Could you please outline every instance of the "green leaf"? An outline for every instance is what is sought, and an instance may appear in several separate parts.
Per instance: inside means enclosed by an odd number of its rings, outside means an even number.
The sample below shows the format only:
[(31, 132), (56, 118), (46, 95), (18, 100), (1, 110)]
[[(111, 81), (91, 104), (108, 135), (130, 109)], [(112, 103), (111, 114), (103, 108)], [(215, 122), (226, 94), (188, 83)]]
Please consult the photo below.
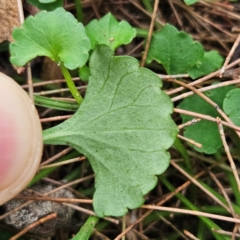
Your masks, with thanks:
[(10, 44), (11, 57), (10, 59), (13, 64), (17, 66), (22, 66), (37, 56), (47, 56), (57, 63), (63, 62), (66, 67), (70, 69), (74, 69), (84, 65), (88, 59), (88, 52), (90, 48), (90, 43), (82, 24), (77, 21), (72, 14), (67, 12), (62, 8), (58, 8), (51, 12), (42, 11), (33, 17), (31, 16), (27, 18), (21, 28), (14, 29), (13, 34), (14, 42)]
[[(184, 136), (202, 144), (202, 148), (198, 148), (193, 146), (194, 149), (199, 152), (203, 152), (208, 154), (212, 154), (217, 152), (218, 148), (222, 146), (222, 143), (217, 124), (206, 120), (202, 120), (194, 125), (187, 126), (185, 129)], [(179, 104), (179, 108), (215, 117), (219, 116), (219, 115), (215, 108), (208, 103), (197, 95), (193, 95), (186, 98)], [(207, 96), (216, 103), (222, 109), (223, 101), (228, 91), (232, 89), (232, 85), (220, 88), (211, 90), (206, 93)], [(193, 117), (185, 115), (181, 115), (183, 123), (190, 121)]]
[(96, 175), (95, 186), (96, 190), (93, 200), (94, 209), (99, 216), (113, 215), (122, 216), (126, 214), (128, 208), (133, 209), (142, 205), (144, 201), (143, 196), (153, 189), (157, 182), (156, 176), (166, 170), (169, 164), (169, 153), (165, 151), (173, 144), (178, 130), (170, 116), (173, 108), (172, 103), (169, 98), (160, 88), (162, 84), (160, 79), (148, 69), (140, 68), (137, 60), (131, 57), (113, 57), (113, 51), (103, 44), (97, 47), (90, 59), (90, 76), (88, 89), (84, 100), (76, 113), (72, 117), (56, 127), (44, 131), (44, 143), (49, 144), (67, 144), (87, 156)]
[(62, 7), (63, 5), (63, 0), (57, 0), (53, 2), (49, 3), (43, 3), (38, 0), (27, 0), (27, 2), (34, 6), (36, 6), (38, 9), (43, 10), (51, 11), (59, 7)]
[(224, 112), (228, 115), (232, 122), (238, 126), (240, 126), (240, 89), (238, 88), (236, 89), (234, 89), (228, 92), (225, 99), (224, 98), (223, 106)]
[(153, 35), (150, 46), (147, 58), (147, 64), (154, 60), (163, 65), (165, 69), (168, 74), (182, 74), (186, 73), (191, 67), (195, 65), (197, 61), (201, 59), (204, 53), (203, 48), (200, 43), (193, 41), (191, 37), (186, 33), (178, 30), (174, 27), (168, 24), (166, 24), (161, 30)]
[(187, 5), (191, 5), (199, 1), (197, 0), (184, 0), (184, 1)]
[(97, 224), (98, 220), (98, 218), (94, 216), (90, 216), (81, 228), (80, 231), (70, 240), (88, 240), (91, 235), (95, 225)]
[(198, 78), (198, 77), (206, 75), (218, 69), (222, 66), (223, 60), (223, 58), (219, 55), (217, 51), (213, 50), (212, 51), (206, 52), (204, 54), (203, 58), (197, 62), (198, 63), (188, 70), (188, 73), (191, 78), (194, 79)]
[(89, 67), (86, 65), (85, 65), (79, 69), (79, 76), (82, 81), (88, 81), (89, 80), (90, 72)]
[(109, 13), (103, 17), (99, 20), (94, 20), (89, 23), (86, 27), (86, 31), (89, 38), (91, 42), (91, 46), (93, 50), (94, 49), (96, 44), (104, 44), (108, 46), (113, 50), (122, 45), (125, 45), (131, 42), (132, 40), (136, 35), (136, 30), (133, 28), (125, 21), (118, 22), (111, 13)]

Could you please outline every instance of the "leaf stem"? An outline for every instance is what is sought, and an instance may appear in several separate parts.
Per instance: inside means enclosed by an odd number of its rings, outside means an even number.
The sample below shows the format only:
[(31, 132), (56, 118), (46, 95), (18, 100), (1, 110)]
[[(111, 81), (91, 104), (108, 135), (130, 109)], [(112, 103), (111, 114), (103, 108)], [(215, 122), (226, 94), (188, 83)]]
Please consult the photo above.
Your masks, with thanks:
[(78, 90), (77, 90), (75, 85), (68, 70), (64, 65), (63, 63), (60, 63), (60, 68), (66, 81), (67, 85), (71, 92), (73, 96), (79, 105), (80, 105), (83, 100), (83, 99)]
[(76, 7), (77, 17), (78, 21), (82, 23), (83, 21), (83, 17), (82, 4), (81, 0), (75, 0)]
[(54, 109), (66, 111), (72, 111), (76, 112), (79, 107), (79, 105), (77, 103), (73, 102), (69, 102), (64, 100), (49, 98), (50, 97), (45, 97), (37, 95), (34, 95), (34, 101), (35, 105), (49, 108)]

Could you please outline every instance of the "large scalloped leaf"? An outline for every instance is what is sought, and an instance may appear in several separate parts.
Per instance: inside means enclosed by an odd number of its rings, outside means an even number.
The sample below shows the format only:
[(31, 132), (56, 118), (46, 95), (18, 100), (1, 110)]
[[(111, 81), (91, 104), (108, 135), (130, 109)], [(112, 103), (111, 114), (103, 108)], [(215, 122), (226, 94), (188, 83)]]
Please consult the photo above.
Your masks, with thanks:
[[(213, 122), (205, 120), (201, 120), (201, 121), (193, 125), (188, 126), (185, 128), (184, 135), (186, 137), (192, 139), (197, 142), (202, 144), (202, 148), (198, 148), (194, 146), (192, 147), (199, 152), (204, 152), (208, 154), (212, 154), (217, 152), (218, 148), (222, 146), (222, 141), (219, 132), (217, 124)], [(193, 95), (186, 98), (179, 104), (179, 108), (215, 117), (219, 116), (219, 115), (215, 108), (208, 103), (197, 95)], [(223, 101), (228, 91), (232, 89), (232, 86), (227, 86), (207, 91), (205, 94), (212, 100), (216, 103), (222, 109)], [(183, 123), (189, 121), (194, 118), (183, 114), (181, 115)]]
[(144, 68), (140, 68), (137, 60), (131, 57), (114, 57), (111, 49), (104, 45), (96, 48), (90, 59), (90, 69), (91, 77), (85, 98), (79, 109), (72, 117), (56, 127), (44, 131), (44, 140), (46, 144), (67, 144), (87, 156), (96, 175), (94, 201), (94, 209), (99, 216), (111, 215), (122, 216), (127, 213), (127, 208), (133, 209), (142, 205), (144, 201), (143, 196), (153, 189), (157, 182), (156, 176), (166, 170), (169, 164), (169, 153), (165, 151), (173, 144), (178, 130), (170, 116), (173, 108), (172, 103), (169, 98), (160, 88), (162, 84), (160, 79), (152, 72)]
[(22, 66), (37, 56), (47, 56), (57, 63), (63, 62), (66, 67), (70, 69), (74, 69), (84, 65), (88, 59), (88, 52), (90, 49), (90, 43), (82, 24), (77, 21), (71, 13), (67, 12), (62, 8), (58, 8), (51, 12), (42, 11), (33, 17), (32, 16), (28, 17), (24, 23), (20, 28), (16, 28), (13, 32), (13, 36), (14, 42), (10, 44), (11, 57), (10, 59), (13, 64), (17, 66)]
[(96, 44), (104, 44), (108, 46), (113, 50), (114, 50), (121, 45), (125, 45), (131, 42), (132, 40), (136, 35), (136, 29), (132, 28), (129, 24), (128, 22), (124, 21), (118, 22), (111, 13), (109, 13), (103, 17), (99, 20), (94, 20), (89, 23), (86, 27), (86, 31), (89, 38), (91, 42), (92, 48), (93, 49), (94, 49)]
[(236, 89), (234, 89), (228, 92), (225, 99), (224, 98), (223, 106), (224, 112), (230, 117), (231, 121), (232, 121), (238, 126), (240, 126), (240, 89), (238, 88)]
[(207, 75), (208, 74), (218, 69), (222, 66), (223, 60), (223, 59), (219, 54), (217, 51), (213, 50), (212, 51), (206, 52), (204, 52), (204, 54), (202, 58), (192, 67), (188, 70), (188, 73), (191, 78), (195, 79), (201, 76)]
[(174, 27), (168, 24), (166, 24), (161, 30), (153, 35), (150, 46), (147, 58), (147, 63), (149, 63), (153, 60), (155, 60), (163, 65), (165, 69), (168, 74), (180, 74), (187, 73), (187, 70), (194, 66), (198, 60), (202, 58), (204, 51), (202, 45), (198, 42), (193, 41), (191, 37), (186, 33), (178, 30)]

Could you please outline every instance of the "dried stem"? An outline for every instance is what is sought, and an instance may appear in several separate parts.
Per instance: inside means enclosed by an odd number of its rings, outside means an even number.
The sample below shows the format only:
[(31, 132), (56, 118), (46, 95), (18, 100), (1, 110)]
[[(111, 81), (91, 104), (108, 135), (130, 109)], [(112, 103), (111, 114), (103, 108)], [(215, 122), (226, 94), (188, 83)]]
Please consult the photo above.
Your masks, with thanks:
[(231, 155), (228, 145), (226, 141), (226, 140), (223, 128), (221, 123), (221, 119), (217, 117), (217, 121), (219, 129), (220, 134), (223, 144), (225, 151), (227, 155), (228, 159), (229, 160), (232, 171), (238, 186), (238, 190), (240, 190), (240, 181), (239, 176), (237, 172), (236, 166)]
[(147, 39), (147, 43), (146, 44), (144, 53), (142, 59), (140, 66), (142, 67), (146, 64), (145, 63), (147, 56), (151, 41), (154, 25), (156, 17), (157, 10), (158, 8), (159, 0), (155, 0), (154, 8), (151, 20), (151, 24), (150, 25)]
[(232, 56), (236, 49), (239, 44), (240, 40), (240, 33), (237, 38), (232, 47), (232, 48), (229, 53), (226, 59), (222, 68), (221, 69), (220, 73), (220, 77), (222, 77), (222, 75), (225, 71), (226, 67), (230, 61)]

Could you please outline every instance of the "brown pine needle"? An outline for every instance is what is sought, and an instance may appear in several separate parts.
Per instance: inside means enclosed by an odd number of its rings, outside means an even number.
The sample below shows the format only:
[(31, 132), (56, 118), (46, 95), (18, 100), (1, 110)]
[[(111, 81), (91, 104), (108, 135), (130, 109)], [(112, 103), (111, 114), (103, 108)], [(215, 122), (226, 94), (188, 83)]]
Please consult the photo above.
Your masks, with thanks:
[[(132, 224), (125, 229), (125, 231), (124, 231), (115, 238), (114, 240), (119, 240), (125, 235), (135, 226), (141, 222), (142, 222), (151, 212), (152, 214), (153, 208), (145, 213), (138, 219)], [(159, 206), (163, 204), (170, 199), (176, 194), (183, 190), (184, 189), (189, 185), (191, 184), (191, 180), (190, 182), (189, 180), (177, 188), (172, 192), (170, 193), (164, 198), (157, 203), (156, 206)], [(204, 171), (202, 171), (193, 177), (195, 178), (195, 179), (200, 177), (201, 176), (206, 173), (205, 169)], [(210, 166), (208, 169), (210, 169), (218, 164), (216, 164), (215, 162), (215, 164)]]
[(195, 124), (200, 121), (201, 121), (201, 118), (193, 118), (193, 119), (183, 124), (179, 125), (178, 126), (179, 129), (186, 128), (184, 127), (189, 126)]
[(193, 235), (193, 234), (186, 230), (183, 231), (186, 236), (187, 236), (191, 239), (196, 240), (201, 240), (199, 239)]
[(232, 47), (232, 48), (229, 53), (226, 59), (222, 68), (221, 69), (220, 73), (220, 77), (222, 77), (222, 75), (225, 71), (226, 67), (230, 61), (233, 54), (239, 44), (240, 40), (240, 33), (237, 38)]
[(235, 240), (236, 234), (239, 227), (239, 224), (235, 224), (234, 228), (232, 233), (231, 240)]
[(230, 210), (233, 217), (236, 217), (236, 215), (233, 208), (230, 200), (227, 194), (222, 185), (215, 175), (210, 171), (209, 172), (209, 173), (212, 178), (215, 182), (221, 191), (228, 205)]
[(78, 158), (74, 158), (72, 159), (66, 160), (62, 162), (51, 164), (40, 167), (40, 169), (44, 169), (49, 168), (56, 167), (72, 163), (81, 161), (86, 160), (86, 157), (76, 157)]
[(229, 208), (223, 203), (213, 194), (207, 189), (200, 184), (196, 179), (191, 176), (185, 171), (175, 163), (172, 161), (169, 163), (176, 169), (180, 172), (186, 177), (194, 184), (197, 186), (210, 197), (217, 203), (229, 212), (231, 212)]
[(74, 115), (66, 115), (64, 116), (60, 116), (45, 118), (41, 118), (40, 121), (41, 123), (48, 122), (56, 121), (60, 121), (68, 119)]
[[(202, 89), (198, 89), (198, 91), (203, 92), (218, 88), (224, 87), (225, 86), (232, 85), (240, 83), (240, 79), (236, 79), (234, 80), (226, 81), (216, 84), (201, 88)], [(192, 91), (189, 91), (189, 92), (181, 94), (175, 97), (174, 97), (170, 99), (174, 102), (185, 98), (194, 94), (196, 94)]]
[[(38, 92), (36, 93), (35, 91), (34, 95), (42, 96), (54, 94), (59, 93), (69, 92), (71, 90), (68, 88), (60, 88), (60, 89), (45, 91)], [(78, 86), (80, 87), (76, 87), (76, 89), (81, 90), (85, 89), (88, 87), (86, 86)]]
[(31, 68), (31, 64), (29, 61), (27, 64), (27, 82), (29, 87), (28, 88), (29, 95), (32, 101), (33, 103), (34, 101), (33, 87), (32, 84), (33, 86), (32, 73)]
[(178, 133), (177, 137), (183, 140), (188, 142), (193, 145), (199, 148), (202, 148), (202, 144), (198, 143), (191, 139), (185, 137), (179, 134)]
[(163, 79), (178, 78), (189, 78), (189, 75), (187, 74), (181, 74), (171, 75), (157, 74), (159, 78)]
[(19, 238), (19, 237), (23, 235), (31, 229), (37, 226), (46, 222), (47, 221), (57, 217), (57, 214), (56, 213), (52, 213), (46, 216), (31, 224), (20, 232), (14, 236), (9, 239), (11, 240), (15, 240)]
[[(64, 79), (57, 79), (53, 80), (46, 81), (34, 83), (33, 82), (32, 86), (35, 87), (43, 86), (51, 84), (61, 83), (65, 83), (67, 81)], [(21, 85), (22, 89), (23, 87), (24, 89), (29, 87), (29, 85), (27, 84), (23, 85)], [(72, 78), (73, 81), (78, 81), (80, 80), (77, 76), (76, 78)]]
[(217, 219), (223, 221), (236, 223), (240, 223), (240, 219), (237, 219), (229, 217), (213, 214), (207, 213), (200, 211), (190, 210), (175, 208), (159, 206), (151, 205), (144, 205), (140, 208), (155, 210), (171, 212), (178, 213), (188, 214), (196, 216), (201, 216), (210, 218), (215, 219)]
[(48, 164), (63, 156), (73, 150), (73, 148), (69, 147), (65, 149), (52, 157), (48, 159), (40, 164), (40, 167)]
[[(80, 207), (72, 204), (66, 203), (61, 203), (64, 205), (70, 207), (74, 209), (85, 213), (92, 216), (98, 216), (94, 213), (96, 212), (91, 211), (91, 210)], [(114, 218), (108, 217), (106, 217), (102, 218), (110, 222), (117, 224), (119, 224), (119, 220)]]
[[(216, 109), (219, 114), (229, 123), (233, 125), (234, 125), (227, 115), (221, 110), (217, 104), (208, 97), (202, 93), (197, 89), (193, 87), (188, 84), (186, 84), (178, 80), (172, 79), (168, 79), (167, 81), (173, 82), (178, 84), (179, 85), (183, 86), (185, 88), (192, 90), (192, 91), (203, 99)], [(240, 134), (240, 133), (236, 132), (239, 136)]]
[(217, 121), (219, 129), (220, 134), (223, 144), (225, 151), (227, 155), (228, 159), (229, 160), (232, 171), (238, 186), (238, 190), (240, 190), (240, 181), (239, 176), (237, 172), (236, 166), (230, 153), (228, 145), (226, 141), (224, 131), (221, 123), (221, 119), (217, 117)]
[(29, 196), (19, 195), (14, 198), (16, 199), (30, 200), (39, 201), (47, 201), (62, 202), (79, 203), (92, 204), (93, 201), (90, 199), (83, 199), (67, 198), (59, 198), (47, 197), (41, 196), (43, 197), (33, 196)]
[[(232, 232), (226, 231), (219, 229), (214, 229), (214, 228), (211, 230), (219, 234), (225, 235), (232, 236)], [(235, 237), (240, 237), (240, 234), (236, 234)]]
[[(188, 85), (190, 86), (194, 86), (198, 84), (202, 83), (212, 78), (217, 76), (218, 74), (219, 76), (220, 70), (218, 70), (208, 75), (194, 81), (189, 83)], [(166, 92), (168, 93), (166, 94), (171, 95), (177, 93), (180, 91), (184, 90), (186, 88), (182, 87), (179, 87), (174, 89)], [(240, 58), (238, 59), (227, 66), (226, 69), (232, 68), (233, 67), (239, 63), (240, 63)]]
[[(193, 112), (186, 110), (182, 109), (174, 108), (174, 112), (181, 113), (179, 114), (184, 114), (198, 118), (204, 119), (209, 121), (216, 122), (217, 122), (216, 118), (214, 118), (210, 116), (194, 112)], [(236, 131), (240, 132), (240, 127), (237, 126), (224, 121), (222, 121), (222, 125), (228, 126), (229, 127), (235, 130)]]
[(165, 218), (163, 217), (159, 214), (158, 215), (158, 216), (164, 223), (168, 225), (180, 235), (183, 239), (188, 240), (188, 238), (186, 238), (186, 237), (178, 228)]
[(146, 44), (144, 53), (143, 54), (142, 60), (140, 65), (142, 68), (145, 64), (145, 63), (147, 56), (151, 41), (154, 25), (156, 17), (156, 15), (159, 3), (159, 0), (155, 0), (154, 8), (152, 16), (150, 25), (148, 35)]
[[(48, 192), (43, 194), (38, 194), (41, 196), (46, 196), (50, 195), (50, 194), (60, 190), (61, 189), (67, 188), (68, 187), (72, 185), (74, 185), (78, 183), (83, 182), (87, 180), (92, 179), (94, 176), (94, 174), (87, 176), (73, 181), (56, 188)], [(6, 217), (10, 215), (14, 212), (19, 210), (33, 202), (33, 200), (29, 200), (31, 201), (28, 201), (19, 206), (12, 210), (0, 216), (0, 220), (5, 218)]]

